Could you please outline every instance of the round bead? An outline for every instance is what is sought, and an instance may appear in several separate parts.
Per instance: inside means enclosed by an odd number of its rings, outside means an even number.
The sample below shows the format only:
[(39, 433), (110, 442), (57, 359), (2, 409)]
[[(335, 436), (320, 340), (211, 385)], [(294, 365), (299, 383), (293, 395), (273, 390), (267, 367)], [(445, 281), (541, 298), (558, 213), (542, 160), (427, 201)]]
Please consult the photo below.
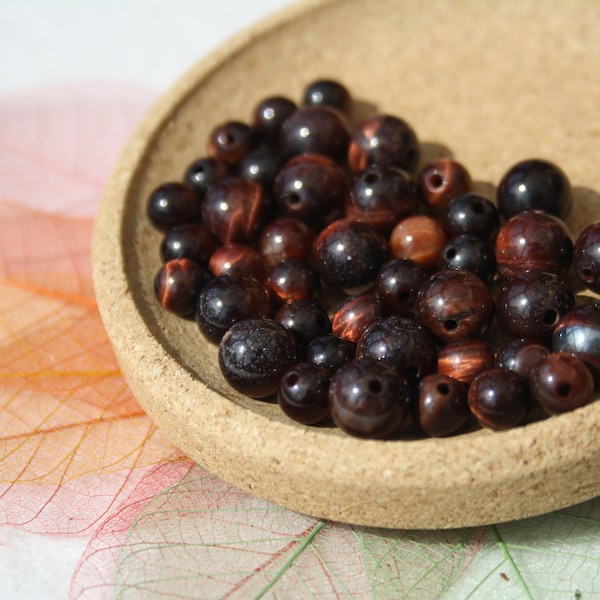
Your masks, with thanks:
[(328, 315), (324, 308), (318, 303), (306, 300), (290, 300), (278, 310), (274, 317), (275, 321), (281, 324), (294, 333), (301, 346), (306, 346), (313, 338), (327, 334), (331, 332), (331, 323)]
[(575, 244), (574, 251), (574, 264), (577, 275), (581, 283), (589, 289), (596, 293), (600, 293), (600, 221), (588, 225), (580, 234)]
[(240, 275), (222, 275), (211, 280), (203, 288), (199, 295), (195, 315), (196, 324), (206, 339), (215, 344), (219, 343), (226, 331), (235, 323), (248, 318), (269, 317), (271, 313), (270, 297), (265, 287), (260, 282), (253, 278)]
[(388, 235), (392, 228), (399, 220), (412, 214), (418, 208), (418, 198), (415, 183), (404, 170), (387, 165), (376, 164), (369, 167), (364, 171), (355, 175), (344, 200), (344, 211), (347, 218), (365, 223), (384, 235)]
[(495, 243), (495, 250), (498, 269), (504, 276), (510, 277), (528, 270), (545, 271), (558, 274), (564, 274), (570, 267), (573, 255), (573, 243), (571, 235), (565, 223), (557, 217), (541, 211), (526, 211), (517, 214), (504, 223), (500, 228)]
[(323, 79), (314, 81), (307, 86), (304, 93), (304, 104), (326, 106), (339, 110), (343, 113), (350, 113), (352, 106), (352, 98), (350, 92), (343, 84), (338, 81), (329, 79)]
[(415, 131), (406, 121), (393, 115), (383, 114), (378, 114), (364, 120), (351, 132), (348, 153), (348, 163), (351, 170), (355, 172), (362, 171), (372, 164), (383, 164), (390, 165), (413, 171), (418, 163), (419, 155), (419, 144)]
[(262, 259), (259, 253), (254, 247), (247, 244), (232, 243), (219, 247), (214, 251), (209, 260), (209, 270), (216, 276), (231, 274), (236, 274), (252, 276), (259, 280), (264, 279), (265, 271)]
[(263, 139), (273, 143), (278, 143), (283, 122), (296, 111), (297, 107), (295, 103), (288, 98), (281, 96), (272, 96), (262, 99), (255, 108), (253, 124), (256, 131)]
[(374, 290), (378, 299), (402, 316), (415, 317), (415, 307), (419, 289), (428, 277), (428, 272), (419, 264), (409, 259), (391, 259), (382, 266), (375, 280)]
[(369, 326), (359, 340), (357, 345), (356, 356), (359, 359), (377, 360), (382, 362), (399, 373), (403, 378), (410, 382), (415, 381), (435, 370), (437, 357), (435, 345), (431, 336), (421, 325), (411, 318), (394, 315), (380, 319)]
[(337, 427), (351, 435), (364, 438), (387, 438), (397, 431), (409, 414), (408, 387), (400, 376), (382, 363), (367, 361), (353, 360), (336, 371), (330, 382), (329, 397), (332, 418)]
[(542, 210), (564, 219), (570, 211), (572, 203), (571, 188), (569, 180), (563, 171), (557, 166), (549, 161), (537, 159), (531, 159), (519, 162), (509, 169), (500, 182), (497, 189), (497, 205), (500, 212), (507, 219), (522, 211), (531, 210)]
[(176, 226), (170, 229), (166, 234), (161, 243), (160, 250), (161, 259), (165, 262), (177, 258), (187, 258), (199, 264), (207, 265), (211, 256), (216, 249), (216, 244), (214, 239), (208, 230), (204, 227), (195, 223), (189, 223)]
[(470, 409), (480, 424), (484, 427), (496, 430), (505, 430), (516, 426), (523, 422), (528, 412), (530, 401), (530, 396), (527, 381), (513, 372), (502, 369), (492, 368), (479, 374), (470, 385), (467, 396)]
[(306, 359), (310, 362), (326, 369), (331, 373), (333, 373), (344, 364), (355, 357), (356, 348), (355, 344), (341, 337), (331, 334), (316, 337), (308, 344), (306, 352)]
[(256, 145), (257, 141), (254, 129), (247, 124), (239, 121), (232, 120), (221, 124), (214, 128), (209, 136), (208, 151), (209, 155), (231, 164), (236, 164)]
[(388, 310), (376, 297), (374, 294), (368, 293), (347, 297), (334, 312), (332, 316), (332, 330), (333, 334), (344, 339), (356, 344), (366, 329), (371, 325), (387, 314)]
[(322, 230), (315, 241), (313, 256), (315, 267), (323, 281), (333, 287), (351, 292), (365, 287), (372, 283), (379, 270), (388, 257), (386, 240), (366, 225), (346, 219), (338, 219)]
[(308, 425), (316, 424), (328, 417), (330, 413), (328, 395), (330, 373), (325, 369), (308, 362), (300, 362), (291, 366), (282, 373), (277, 392), (277, 401), (279, 406), (288, 417), (297, 422)]
[(419, 382), (419, 393), (417, 407), (417, 420), (420, 427), (428, 436), (439, 437), (450, 435), (458, 431), (467, 421), (471, 413), (467, 401), (467, 387), (459, 381), (440, 373), (434, 373), (426, 376)]
[(316, 298), (320, 290), (320, 283), (317, 272), (305, 261), (296, 259), (289, 259), (276, 264), (268, 271), (264, 281), (266, 286), (269, 291), (274, 302), (279, 303), (284, 303), (290, 300), (312, 300)]
[(281, 166), (282, 162), (279, 150), (276, 146), (262, 144), (252, 149), (241, 159), (237, 165), (236, 173), (240, 177), (258, 182), (266, 188), (270, 189)]
[(285, 370), (297, 361), (297, 344), (294, 334), (281, 325), (269, 319), (262, 319), (245, 319), (235, 324), (225, 333), (218, 347), (218, 363), (224, 379), (237, 391), (252, 398), (262, 398), (276, 394), (280, 377)]
[(292, 259), (304, 260), (310, 258), (314, 239), (313, 231), (305, 222), (294, 218), (279, 218), (268, 223), (264, 228), (259, 239), (258, 247), (263, 261), (267, 268), (271, 268), (276, 264), (285, 260)]
[(181, 317), (188, 318), (193, 317), (198, 297), (202, 289), (211, 277), (208, 270), (186, 258), (170, 260), (161, 266), (154, 279), (154, 292), (162, 308)]
[(256, 241), (268, 217), (268, 204), (262, 186), (256, 182), (235, 177), (220, 181), (207, 191), (202, 207), (202, 219), (210, 233), (222, 244), (241, 243), (252, 243)]
[(230, 167), (225, 161), (212, 157), (205, 157), (195, 161), (188, 166), (184, 174), (184, 182), (197, 193), (200, 198), (203, 198), (209, 188), (219, 181), (228, 176), (230, 172)]
[(600, 369), (600, 305), (595, 303), (574, 307), (560, 319), (553, 332), (551, 344), (553, 352), (565, 352), (575, 354), (594, 368), (596, 374)]
[(486, 240), (470, 235), (459, 235), (449, 241), (442, 252), (442, 256), (445, 262), (445, 267), (451, 269), (461, 269), (473, 272), (485, 281), (490, 281), (495, 277), (497, 264), (494, 250)]
[(417, 180), (418, 189), (426, 207), (438, 218), (446, 215), (450, 201), (455, 197), (470, 191), (472, 186), (471, 176), (465, 167), (457, 161), (447, 158), (443, 158), (428, 164), (422, 169)]
[(500, 225), (500, 217), (496, 206), (484, 197), (473, 193), (468, 193), (455, 197), (450, 201), (445, 219), (445, 227), (451, 238), (462, 234), (471, 235), (484, 239), (490, 239), (495, 235)]
[(480, 339), (472, 338), (466, 338), (464, 339), (455, 341), (448, 344), (439, 351), (437, 367), (438, 372), (448, 376), (465, 384), (470, 384), (477, 375), (485, 370), (493, 368), (495, 359), (494, 353), (490, 346)]
[(548, 347), (537, 340), (529, 338), (516, 338), (506, 342), (498, 349), (495, 360), (495, 367), (511, 371), (522, 377), (529, 379), (531, 374), (538, 364), (550, 351)]
[(308, 105), (298, 109), (287, 118), (281, 129), (280, 142), (281, 150), (286, 157), (306, 153), (312, 153), (323, 154), (335, 159), (341, 159), (347, 153), (349, 134), (346, 122), (339, 112), (326, 106)]
[(435, 269), (441, 267), (443, 263), (442, 252), (448, 241), (447, 235), (438, 221), (426, 215), (413, 215), (399, 221), (391, 232), (389, 241), (390, 247), (390, 254), (395, 258), (411, 259), (427, 269)]
[(432, 275), (423, 285), (420, 290), (417, 305), (419, 319), (428, 330), (436, 337), (446, 342), (467, 337), (480, 337), (490, 324), (494, 315), (494, 306), (492, 298), (487, 286), (481, 279), (471, 272), (459, 270), (445, 270)]
[(581, 359), (569, 353), (551, 352), (539, 362), (537, 366), (532, 372), (529, 381), (529, 387), (532, 396), (547, 414), (552, 415), (570, 411), (585, 405), (590, 401), (594, 390), (594, 380), (588, 368)]
[(499, 326), (509, 337), (516, 338), (526, 337), (549, 342), (554, 328), (562, 316), (575, 305), (575, 297), (566, 282), (555, 274), (535, 271), (527, 271), (505, 281), (498, 292), (496, 299), (496, 320)]
[(197, 222), (201, 214), (201, 206), (200, 199), (194, 190), (184, 184), (176, 182), (167, 182), (154, 189), (148, 198), (147, 207), (147, 213), (150, 221), (158, 230), (167, 231), (177, 225), (186, 223)]

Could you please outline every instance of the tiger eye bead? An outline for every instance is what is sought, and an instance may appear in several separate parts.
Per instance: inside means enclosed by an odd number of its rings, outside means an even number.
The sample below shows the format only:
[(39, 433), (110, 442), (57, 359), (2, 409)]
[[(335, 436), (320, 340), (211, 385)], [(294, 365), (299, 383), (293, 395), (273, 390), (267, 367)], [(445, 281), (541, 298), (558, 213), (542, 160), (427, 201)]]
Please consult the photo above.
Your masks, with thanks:
[(161, 259), (165, 262), (177, 258), (187, 258), (199, 264), (206, 266), (216, 248), (216, 244), (214, 239), (208, 230), (200, 224), (192, 223), (174, 226), (166, 234), (161, 243), (160, 250)]
[(212, 157), (204, 157), (195, 161), (188, 166), (184, 174), (184, 182), (197, 193), (200, 198), (203, 198), (209, 188), (219, 181), (227, 177), (230, 173), (230, 166), (224, 161), (220, 159)]
[(388, 311), (386, 307), (371, 293), (366, 293), (355, 296), (350, 296), (343, 301), (334, 312), (332, 316), (332, 330), (333, 334), (344, 339), (356, 344), (364, 332), (367, 328), (385, 315)]
[(200, 198), (193, 189), (179, 182), (167, 182), (156, 187), (149, 196), (147, 204), (147, 214), (154, 227), (162, 231), (167, 231), (177, 225), (199, 221), (201, 213), (201, 205)]
[(301, 347), (306, 347), (313, 338), (331, 333), (331, 323), (326, 311), (319, 303), (307, 300), (290, 300), (278, 310), (274, 317), (275, 321), (281, 324), (294, 333)]
[(581, 232), (576, 241), (574, 249), (574, 264), (579, 281), (587, 288), (596, 293), (600, 293), (600, 221), (589, 225)]
[(511, 371), (527, 379), (540, 362), (550, 351), (548, 347), (537, 340), (530, 338), (516, 338), (506, 342), (498, 349), (495, 360), (495, 367)]
[(423, 168), (417, 179), (418, 189), (426, 207), (438, 218), (444, 217), (447, 213), (450, 201), (454, 198), (471, 190), (472, 182), (470, 174), (462, 164), (449, 158), (445, 158), (430, 163)]
[(559, 274), (564, 274), (570, 267), (573, 255), (573, 243), (571, 235), (565, 223), (557, 217), (540, 211), (524, 211), (511, 218), (502, 225), (498, 233), (495, 244), (496, 259), (499, 271), (505, 276), (510, 277), (528, 270), (543, 271)]
[(467, 337), (480, 337), (491, 323), (494, 315), (494, 304), (487, 286), (481, 279), (471, 272), (459, 270), (445, 270), (432, 275), (423, 285), (420, 290), (417, 305), (419, 319), (428, 330), (436, 337), (446, 342)]
[(460, 235), (470, 235), (487, 240), (494, 238), (500, 225), (500, 217), (496, 206), (486, 198), (474, 193), (466, 193), (451, 199), (444, 220), (444, 225), (451, 238)]
[(263, 139), (272, 143), (278, 143), (281, 129), (285, 120), (293, 114), (297, 108), (296, 104), (288, 98), (281, 96), (270, 96), (260, 101), (254, 109), (253, 118), (253, 124), (254, 128)]
[(589, 365), (593, 366), (595, 377), (600, 371), (600, 304), (592, 303), (572, 308), (561, 317), (552, 334), (551, 348), (555, 352), (565, 352), (574, 354), (581, 358)]
[(237, 164), (250, 150), (256, 146), (257, 140), (255, 131), (248, 124), (238, 121), (232, 120), (221, 124), (214, 128), (209, 136), (208, 151), (209, 155), (231, 164)]
[(252, 276), (259, 280), (263, 279), (265, 275), (265, 269), (260, 254), (254, 247), (247, 244), (232, 243), (219, 247), (214, 251), (209, 260), (209, 270), (216, 276), (231, 274), (235, 274)]
[(348, 162), (350, 169), (354, 172), (364, 171), (368, 166), (375, 164), (383, 164), (395, 166), (412, 172), (417, 164), (420, 152), (418, 140), (415, 131), (406, 121), (393, 115), (379, 114), (364, 120), (355, 127), (351, 133), (348, 151)]
[(392, 259), (382, 266), (375, 280), (374, 289), (378, 299), (383, 302), (400, 315), (411, 317), (415, 315), (415, 307), (419, 290), (428, 276), (428, 272), (419, 264), (409, 259)]
[(470, 235), (459, 235), (449, 241), (442, 252), (442, 256), (445, 262), (446, 268), (453, 269), (461, 269), (473, 272), (485, 281), (490, 281), (495, 277), (497, 264), (493, 247), (486, 240)]
[(352, 98), (350, 92), (343, 84), (338, 81), (329, 79), (315, 80), (307, 86), (304, 92), (304, 104), (326, 106), (336, 109), (345, 114), (350, 113), (352, 106)]
[(273, 145), (261, 144), (252, 149), (237, 163), (236, 170), (236, 174), (240, 177), (255, 181), (268, 189), (270, 189), (279, 170), (282, 164), (282, 160), (278, 148)]
[(459, 381), (440, 373), (433, 373), (426, 376), (420, 381), (416, 414), (418, 424), (424, 433), (432, 437), (448, 436), (458, 431), (467, 421), (471, 413), (467, 401), (467, 386)]
[(426, 215), (413, 215), (399, 221), (391, 232), (389, 242), (391, 255), (395, 258), (411, 259), (427, 269), (436, 269), (441, 267), (443, 263), (442, 253), (448, 241), (447, 235), (438, 221)]
[(290, 300), (311, 300), (316, 298), (320, 290), (320, 283), (317, 272), (305, 261), (296, 259), (289, 259), (275, 264), (267, 273), (265, 280), (265, 284), (270, 293), (273, 300), (276, 304), (284, 303)]
[(260, 254), (265, 265), (269, 268), (282, 261), (290, 259), (297, 259), (301, 260), (308, 259), (311, 255), (314, 238), (313, 230), (303, 221), (293, 218), (279, 218), (267, 224), (261, 234), (258, 245)]
[(306, 352), (306, 359), (310, 362), (318, 366), (325, 368), (328, 372), (333, 373), (344, 364), (355, 358), (356, 345), (348, 340), (330, 333), (329, 335), (317, 336), (308, 344)]
[(467, 385), (471, 383), (478, 374), (493, 367), (495, 358), (494, 353), (490, 346), (481, 340), (474, 338), (467, 338), (446, 344), (438, 353), (438, 358), (437, 369), (439, 373), (446, 375)]

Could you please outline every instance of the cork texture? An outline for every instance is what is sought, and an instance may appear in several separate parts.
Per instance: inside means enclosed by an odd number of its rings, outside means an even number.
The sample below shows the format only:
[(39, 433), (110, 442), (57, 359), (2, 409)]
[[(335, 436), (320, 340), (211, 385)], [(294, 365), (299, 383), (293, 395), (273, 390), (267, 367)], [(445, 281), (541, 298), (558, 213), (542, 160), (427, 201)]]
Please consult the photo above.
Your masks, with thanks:
[(444, 439), (357, 440), (328, 427), (303, 427), (288, 420), (274, 403), (241, 398), (222, 379), (216, 361), (216, 349), (202, 338), (195, 325), (164, 313), (153, 296), (152, 281), (160, 265), (158, 247), (162, 236), (149, 225), (146, 214), (147, 195), (162, 182), (181, 179), (188, 164), (206, 154), (207, 135), (215, 124), (233, 118), (249, 121), (254, 105), (264, 96), (282, 93), (298, 101), (305, 85), (316, 78), (333, 77), (345, 82), (357, 100), (355, 120), (376, 110), (397, 115), (412, 123), (424, 148), (422, 163), (441, 156), (452, 156), (468, 167), (479, 191), (491, 198), (502, 174), (517, 161), (532, 157), (548, 158), (562, 167), (573, 184), (575, 208), (567, 222), (574, 236), (588, 223), (600, 218), (600, 169), (596, 166), (600, 139), (600, 44), (600, 4), (591, 0), (508, 0), (494, 5), (476, 0), (370, 0), (300, 2), (244, 32), (191, 68), (154, 106), (125, 149), (107, 187), (95, 227), (93, 247), (94, 279), (100, 311), (125, 377), (143, 408), (172, 442), (204, 467), (244, 490), (303, 513), (354, 524), (409, 528), (446, 528), (495, 523), (540, 514), (585, 500), (600, 493), (600, 403), (499, 434), (483, 430)]

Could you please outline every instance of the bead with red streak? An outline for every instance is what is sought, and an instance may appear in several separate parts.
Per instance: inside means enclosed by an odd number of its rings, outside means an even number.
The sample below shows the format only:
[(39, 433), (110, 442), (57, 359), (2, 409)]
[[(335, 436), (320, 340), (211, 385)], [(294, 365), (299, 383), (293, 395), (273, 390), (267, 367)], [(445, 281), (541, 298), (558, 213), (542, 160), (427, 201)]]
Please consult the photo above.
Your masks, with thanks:
[(439, 222), (427, 215), (412, 215), (398, 222), (390, 234), (390, 254), (395, 258), (411, 259), (427, 269), (434, 269), (441, 268), (443, 261), (442, 253), (448, 241), (447, 235)]
[(441, 349), (438, 354), (438, 372), (453, 378), (465, 384), (469, 385), (479, 373), (494, 366), (495, 357), (492, 348), (482, 340), (474, 338), (466, 338), (448, 344)]
[(446, 215), (451, 200), (460, 195), (465, 194), (472, 190), (472, 180), (469, 172), (461, 163), (449, 158), (443, 158), (428, 164), (421, 171), (417, 179), (417, 185), (424, 203), (436, 217), (441, 218)]

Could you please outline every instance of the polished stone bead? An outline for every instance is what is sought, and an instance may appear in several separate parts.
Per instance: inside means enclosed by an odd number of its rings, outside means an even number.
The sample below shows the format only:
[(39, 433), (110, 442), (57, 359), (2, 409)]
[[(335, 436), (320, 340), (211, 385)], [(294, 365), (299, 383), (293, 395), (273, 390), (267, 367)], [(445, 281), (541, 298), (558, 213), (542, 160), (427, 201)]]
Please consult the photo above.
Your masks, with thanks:
[(223, 123), (215, 127), (209, 135), (208, 150), (209, 155), (231, 164), (236, 164), (251, 150), (257, 145), (257, 138), (256, 133), (252, 127), (247, 124), (240, 121), (232, 120)]
[(489, 282), (493, 279), (496, 273), (497, 264), (494, 249), (486, 240), (470, 235), (462, 234), (450, 240), (442, 252), (446, 268), (453, 269), (461, 269), (473, 272), (482, 279)]
[(600, 372), (600, 303), (590, 303), (573, 308), (561, 317), (553, 332), (551, 344), (552, 350), (556, 352), (565, 352), (577, 355), (594, 368), (596, 372)]
[(325, 309), (317, 302), (306, 300), (290, 300), (280, 308), (274, 316), (274, 320), (293, 332), (302, 347), (306, 347), (313, 338), (331, 333), (331, 323), (328, 315)]
[(306, 352), (306, 359), (316, 365), (324, 368), (333, 373), (344, 364), (355, 357), (356, 345), (350, 341), (336, 335), (331, 334), (316, 337), (308, 344)]
[(160, 185), (153, 190), (149, 196), (147, 203), (147, 214), (150, 221), (155, 228), (165, 232), (177, 225), (198, 222), (201, 214), (201, 204), (199, 195), (191, 188), (179, 182), (168, 182)]
[(383, 302), (396, 312), (402, 316), (414, 317), (418, 291), (429, 275), (427, 270), (417, 263), (409, 259), (391, 259), (382, 266), (375, 279), (374, 290), (379, 300)]
[(203, 198), (209, 188), (219, 181), (231, 174), (230, 165), (224, 161), (220, 159), (212, 157), (205, 157), (196, 160), (187, 167), (184, 174), (184, 182), (197, 193), (200, 198)]
[(196, 263), (206, 266), (217, 246), (213, 237), (205, 227), (196, 223), (189, 223), (176, 226), (172, 228), (167, 232), (162, 241), (160, 247), (160, 253), (161, 259), (165, 262), (177, 258), (187, 258)]
[(492, 348), (482, 340), (475, 338), (465, 338), (450, 343), (441, 348), (438, 354), (438, 358), (437, 369), (439, 373), (446, 375), (465, 384), (470, 384), (477, 375), (483, 371), (494, 367), (494, 363), (495, 357)]
[(450, 201), (444, 220), (444, 224), (448, 234), (452, 237), (465, 234), (488, 240), (494, 238), (500, 225), (500, 217), (496, 206), (486, 198), (474, 193), (468, 193), (455, 197)]
[(235, 170), (237, 176), (258, 182), (266, 189), (270, 190), (283, 162), (278, 148), (274, 145), (261, 144), (249, 151), (238, 163)]
[(389, 312), (388, 308), (378, 300), (375, 294), (370, 293), (360, 294), (360, 295), (347, 297), (334, 311), (332, 317), (332, 330), (333, 334), (344, 339), (356, 344), (367, 328), (384, 316)]
[(417, 178), (417, 185), (424, 204), (431, 213), (438, 218), (444, 217), (447, 213), (450, 201), (454, 198), (470, 191), (472, 187), (472, 179), (466, 167), (460, 163), (450, 158), (443, 158), (425, 165)]
[(550, 351), (549, 347), (537, 340), (530, 338), (515, 338), (506, 342), (498, 349), (495, 359), (495, 367), (511, 371), (527, 379), (538, 364)]
[(392, 257), (397, 258), (411, 259), (427, 269), (435, 270), (442, 267), (444, 262), (442, 253), (448, 241), (447, 236), (441, 224), (436, 220), (426, 215), (413, 215), (401, 220), (394, 227), (389, 237), (390, 253)]
[(306, 261), (295, 259), (288, 259), (275, 264), (272, 268), (268, 270), (264, 281), (267, 288), (268, 289), (275, 304), (281, 304), (291, 300), (313, 300), (318, 296), (320, 289), (320, 282), (317, 272)]
[(265, 275), (265, 268), (261, 257), (259, 253), (253, 246), (247, 244), (233, 243), (218, 247), (209, 258), (209, 268), (215, 276), (230, 274), (236, 274), (252, 276), (259, 280), (263, 279)]
[(347, 87), (337, 80), (327, 79), (322, 79), (311, 82), (304, 91), (304, 104), (326, 106), (336, 109), (343, 113), (348, 114), (351, 112), (353, 102), (350, 92)]
[(285, 120), (293, 114), (297, 108), (296, 104), (289, 98), (281, 96), (270, 96), (260, 101), (254, 109), (253, 118), (253, 125), (258, 134), (265, 140), (272, 143), (278, 143), (281, 129)]
[(574, 249), (574, 264), (578, 278), (583, 285), (595, 293), (600, 293), (600, 220), (587, 226), (579, 235), (576, 241)]
[(263, 229), (259, 239), (258, 246), (261, 257), (266, 267), (271, 268), (278, 263), (290, 259), (302, 260), (310, 258), (314, 240), (313, 230), (303, 221), (290, 217), (276, 219), (268, 223)]

